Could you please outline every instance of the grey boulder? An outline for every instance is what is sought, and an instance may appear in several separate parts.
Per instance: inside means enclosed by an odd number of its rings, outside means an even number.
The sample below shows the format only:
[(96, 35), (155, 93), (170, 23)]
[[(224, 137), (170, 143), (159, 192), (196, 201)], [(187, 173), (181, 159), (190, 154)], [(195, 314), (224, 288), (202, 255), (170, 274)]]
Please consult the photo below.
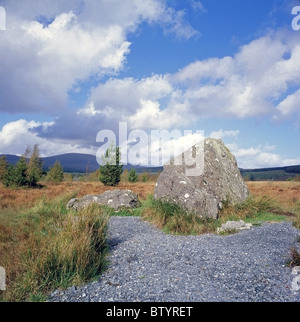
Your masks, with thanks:
[(116, 210), (119, 210), (125, 208), (136, 208), (140, 206), (140, 203), (138, 197), (135, 193), (130, 190), (110, 190), (112, 191), (107, 191), (102, 194), (98, 195), (87, 195), (79, 199), (72, 199), (68, 202), (67, 207), (69, 209), (79, 210), (83, 209), (93, 203), (98, 203), (96, 204), (108, 206)]
[(160, 200), (177, 203), (189, 212), (197, 215), (202, 218), (208, 218), (217, 219), (224, 203), (235, 204), (245, 201), (249, 195), (249, 191), (247, 186), (242, 177), (235, 158), (221, 140), (208, 138), (194, 146), (189, 150), (178, 156), (172, 159), (164, 166), (164, 170), (159, 177), (155, 188), (154, 195), (155, 199)]

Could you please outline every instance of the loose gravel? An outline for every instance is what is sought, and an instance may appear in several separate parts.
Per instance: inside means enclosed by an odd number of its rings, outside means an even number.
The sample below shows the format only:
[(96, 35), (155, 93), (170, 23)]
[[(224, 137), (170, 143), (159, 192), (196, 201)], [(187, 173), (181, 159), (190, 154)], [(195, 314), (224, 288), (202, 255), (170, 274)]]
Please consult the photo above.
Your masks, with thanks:
[(199, 236), (174, 236), (165, 234), (148, 223), (137, 217), (112, 217), (109, 226), (110, 261), (109, 268), (98, 281), (79, 287), (72, 287), (63, 291), (58, 290), (52, 293), (49, 301), (71, 302), (219, 302), (300, 302), (300, 291), (295, 290), (292, 286), (294, 276), (291, 268), (287, 266), (291, 248), (300, 246), (298, 240), (300, 231), (293, 227), (290, 222), (272, 224), (268, 223), (250, 230), (227, 236), (219, 236), (211, 234)]

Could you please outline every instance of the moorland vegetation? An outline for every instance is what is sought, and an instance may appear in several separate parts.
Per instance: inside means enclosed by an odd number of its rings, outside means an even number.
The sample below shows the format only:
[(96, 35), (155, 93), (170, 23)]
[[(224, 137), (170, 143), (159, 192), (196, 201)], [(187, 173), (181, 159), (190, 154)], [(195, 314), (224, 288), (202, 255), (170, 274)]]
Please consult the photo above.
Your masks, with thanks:
[[(214, 233), (221, 224), (229, 220), (243, 220), (258, 226), (264, 222), (292, 221), (295, 226), (300, 229), (300, 181), (274, 182), (247, 182), (252, 195), (244, 202), (236, 206), (225, 205), (219, 220), (202, 219), (186, 212), (175, 204), (157, 201), (152, 197), (158, 174), (143, 173), (138, 175), (135, 171), (121, 171), (117, 184), (109, 185), (100, 182), (101, 168), (96, 172), (84, 174), (75, 181), (70, 174), (64, 174), (61, 166), (57, 163), (48, 172), (42, 171), (37, 145), (32, 150), (28, 149), (15, 167), (9, 166), (3, 157), (0, 160), (0, 266), (5, 267), (7, 289), (4, 293), (0, 291), (0, 301), (46, 301), (48, 293), (58, 288), (66, 288), (70, 286), (83, 284), (95, 279), (106, 269), (108, 252), (107, 235), (108, 224), (110, 216), (139, 216), (155, 225), (168, 234), (193, 234)], [(131, 190), (137, 194), (141, 202), (141, 207), (134, 210), (116, 213), (110, 208), (93, 205), (84, 210), (77, 212), (67, 209), (66, 204), (72, 197), (81, 197), (88, 194), (98, 194), (111, 189)], [(294, 248), (287, 255), (288, 265), (299, 266), (299, 252)]]

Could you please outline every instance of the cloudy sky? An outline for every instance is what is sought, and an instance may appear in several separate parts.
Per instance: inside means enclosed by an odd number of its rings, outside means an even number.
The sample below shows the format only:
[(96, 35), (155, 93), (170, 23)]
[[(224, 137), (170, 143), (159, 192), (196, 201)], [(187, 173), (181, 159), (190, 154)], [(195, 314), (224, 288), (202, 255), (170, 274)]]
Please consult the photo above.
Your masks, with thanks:
[[(0, 0), (0, 4), (6, 11), (6, 30), (0, 31), (0, 154), (23, 154), (27, 145), (39, 144), (42, 157), (74, 152), (95, 154), (101, 145), (96, 140), (99, 131), (110, 130), (118, 134), (119, 122), (127, 122), (128, 131), (143, 130), (150, 134), (154, 130), (204, 131), (206, 137), (221, 138), (236, 157), (241, 168), (267, 167), (300, 164), (300, 31), (292, 29), (292, 22), (296, 17), (291, 11), (300, 1), (270, 0), (58, 0)], [(189, 141), (194, 135), (189, 135), (185, 141)]]

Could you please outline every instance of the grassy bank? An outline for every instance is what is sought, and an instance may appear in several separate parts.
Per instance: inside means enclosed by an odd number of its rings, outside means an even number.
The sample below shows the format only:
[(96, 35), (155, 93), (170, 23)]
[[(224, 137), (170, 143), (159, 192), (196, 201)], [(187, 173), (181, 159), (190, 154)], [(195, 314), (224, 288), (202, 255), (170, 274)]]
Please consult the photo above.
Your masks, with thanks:
[(0, 266), (5, 267), (7, 276), (7, 291), (2, 293), (1, 301), (41, 301), (46, 299), (45, 295), (52, 290), (59, 288), (63, 288), (84, 283), (99, 275), (106, 265), (106, 234), (109, 216), (101, 207), (94, 205), (81, 212), (75, 213), (67, 211), (65, 205), (70, 196), (49, 201), (45, 199), (41, 200), (30, 210), (20, 212), (9, 210), (1, 213), (0, 222), (0, 246), (1, 258)]
[(197, 217), (196, 215), (189, 213), (176, 204), (167, 202), (158, 201), (154, 199), (153, 195), (150, 195), (143, 206), (142, 217), (167, 233), (173, 234), (196, 235), (207, 233), (215, 233), (217, 229), (223, 223), (230, 220), (243, 220), (246, 222), (257, 224), (263, 222), (279, 222), (290, 219), (294, 220), (295, 226), (299, 228), (299, 216), (289, 213), (287, 214), (277, 201), (265, 196), (250, 196), (245, 202), (235, 205), (227, 205), (225, 204), (218, 220), (213, 220)]
[(172, 234), (187, 235), (197, 235), (207, 233), (211, 233), (215, 231), (217, 226), (217, 222), (213, 220), (207, 219), (202, 219), (195, 215), (187, 213), (186, 211), (176, 204), (168, 202), (158, 201), (154, 199), (153, 195), (150, 195), (147, 200), (143, 205), (144, 209), (141, 213), (144, 220), (148, 221), (164, 231), (166, 233)]

